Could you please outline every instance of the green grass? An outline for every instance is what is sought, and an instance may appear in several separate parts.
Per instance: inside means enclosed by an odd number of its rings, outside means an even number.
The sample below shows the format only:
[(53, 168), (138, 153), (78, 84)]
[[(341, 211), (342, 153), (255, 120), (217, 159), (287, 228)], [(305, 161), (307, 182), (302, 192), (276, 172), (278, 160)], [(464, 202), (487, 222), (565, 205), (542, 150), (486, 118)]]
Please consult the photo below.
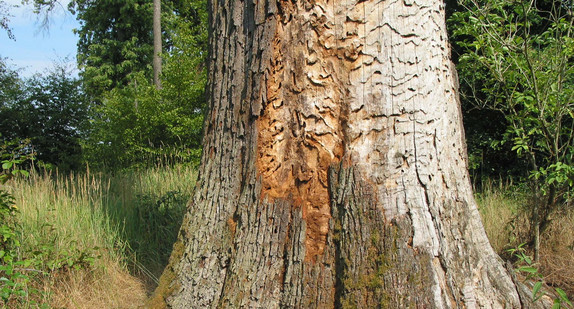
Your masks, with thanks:
[(131, 265), (135, 266), (137, 271), (144, 273), (152, 280), (156, 282), (166, 264), (186, 209), (187, 203), (191, 196), (195, 184), (196, 174), (195, 170), (188, 166), (178, 166), (170, 168), (159, 166), (149, 169), (125, 172), (110, 179), (109, 185), (110, 187), (105, 206), (115, 226), (120, 227), (121, 232), (129, 247)]
[[(42, 275), (35, 276), (33, 286), (40, 291), (40, 298), (54, 306), (81, 308), (136, 306), (137, 301), (126, 296), (127, 291), (142, 301), (146, 292), (153, 288), (167, 261), (195, 182), (196, 172), (192, 167), (179, 165), (174, 167), (162, 166), (119, 173), (113, 175), (87, 172), (69, 175), (32, 174), (29, 178), (10, 183), (9, 189), (14, 194), (16, 204), (19, 210), (17, 231), (21, 242), (20, 254), (22, 259), (34, 260), (34, 267), (42, 271)], [(118, 295), (98, 295), (98, 288), (110, 290)], [(83, 290), (86, 285), (93, 285), (92, 291)]]

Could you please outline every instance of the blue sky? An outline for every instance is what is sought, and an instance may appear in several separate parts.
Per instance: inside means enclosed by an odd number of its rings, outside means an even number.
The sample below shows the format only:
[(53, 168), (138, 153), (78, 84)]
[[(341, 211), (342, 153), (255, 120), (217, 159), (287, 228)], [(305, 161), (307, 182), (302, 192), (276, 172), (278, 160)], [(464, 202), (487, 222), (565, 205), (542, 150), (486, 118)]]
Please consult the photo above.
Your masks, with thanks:
[[(8, 63), (12, 65), (12, 68), (22, 68), (21, 76), (28, 77), (36, 73), (41, 73), (53, 66), (53, 62), (62, 62), (67, 56), (75, 68), (75, 62), (77, 37), (73, 34), (72, 29), (80, 27), (74, 16), (61, 7), (56, 8), (51, 15), (48, 29), (43, 30), (37, 16), (33, 13), (31, 6), (21, 6), (21, 0), (4, 0), (6, 4), (20, 5), (20, 7), (11, 9), (11, 15), (9, 24), (16, 39), (15, 41), (8, 38), (7, 33), (0, 29), (0, 57), (4, 58), (8, 58)], [(60, 1), (65, 6), (68, 1)]]

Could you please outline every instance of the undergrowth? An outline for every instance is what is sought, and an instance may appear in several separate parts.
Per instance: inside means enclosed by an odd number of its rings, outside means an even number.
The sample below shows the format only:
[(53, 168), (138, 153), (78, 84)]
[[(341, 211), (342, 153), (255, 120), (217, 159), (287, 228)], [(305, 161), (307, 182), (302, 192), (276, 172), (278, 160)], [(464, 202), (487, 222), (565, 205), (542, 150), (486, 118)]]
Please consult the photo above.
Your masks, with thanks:
[[(4, 290), (0, 294), (7, 308), (138, 308), (156, 285), (158, 278), (167, 262), (195, 182), (195, 168), (183, 165), (169, 166), (159, 165), (152, 168), (129, 171), (113, 174), (92, 173), (88, 170), (84, 173), (65, 175), (45, 173), (33, 173), (27, 178), (15, 179), (3, 186), (2, 209), (6, 210), (2, 217), (3, 261), (0, 271), (9, 281), (0, 283)], [(520, 247), (529, 233), (528, 210), (528, 191), (512, 185), (496, 185), (486, 182), (476, 196), (486, 231), (495, 250), (506, 259), (513, 259), (508, 249)], [(554, 213), (549, 226), (542, 235), (541, 259), (537, 269), (542, 280), (551, 287), (566, 291), (571, 299), (574, 292), (574, 269), (570, 266), (574, 260), (574, 209), (566, 204), (560, 212)], [(9, 254), (5, 247), (11, 247)]]
[[(487, 235), (493, 247), (504, 259), (513, 261), (518, 263), (515, 252), (516, 248), (520, 248), (522, 255), (533, 255), (532, 250), (523, 244), (528, 241), (531, 224), (529, 218), (531, 203), (528, 190), (517, 185), (496, 183), (487, 181), (481, 185), (481, 190), (476, 194), (476, 198)], [(549, 225), (541, 235), (540, 261), (534, 265), (539, 273), (540, 279), (553, 289), (564, 290), (570, 299), (574, 298), (574, 269), (571, 265), (574, 261), (574, 205), (566, 203), (549, 217)]]
[(195, 181), (195, 171), (193, 167), (179, 165), (174, 167), (161, 165), (146, 169), (122, 172), (115, 175), (89, 172), (66, 175), (43, 173), (33, 173), (27, 178), (14, 181), (6, 189), (13, 198), (14, 209), (18, 209), (18, 213), (13, 215), (13, 240), (18, 243), (16, 257), (22, 264), (12, 267), (23, 275), (13, 275), (14, 281), (11, 294), (3, 304), (9, 308), (136, 308), (142, 304), (148, 294), (154, 287), (167, 261)]

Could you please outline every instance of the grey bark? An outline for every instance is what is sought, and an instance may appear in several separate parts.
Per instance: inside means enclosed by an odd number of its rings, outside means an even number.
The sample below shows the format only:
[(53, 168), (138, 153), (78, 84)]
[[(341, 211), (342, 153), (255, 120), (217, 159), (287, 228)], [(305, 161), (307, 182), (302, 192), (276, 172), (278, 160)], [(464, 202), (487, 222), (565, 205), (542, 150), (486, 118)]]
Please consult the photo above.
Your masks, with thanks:
[(153, 82), (157, 89), (161, 88), (161, 82), (162, 60), (161, 56), (162, 50), (162, 42), (161, 19), (161, 0), (153, 0), (153, 46), (154, 50), (153, 61)]
[(455, 72), (450, 60), (442, 1), (429, 0), (407, 1), (292, 1), (212, 0), (210, 4), (210, 48), (208, 92), (211, 111), (206, 120), (204, 147), (197, 187), (171, 258), (150, 307), (190, 308), (518, 308), (528, 306), (527, 289), (517, 289), (511, 274), (489, 245), (473, 197), (466, 167), (466, 154)]

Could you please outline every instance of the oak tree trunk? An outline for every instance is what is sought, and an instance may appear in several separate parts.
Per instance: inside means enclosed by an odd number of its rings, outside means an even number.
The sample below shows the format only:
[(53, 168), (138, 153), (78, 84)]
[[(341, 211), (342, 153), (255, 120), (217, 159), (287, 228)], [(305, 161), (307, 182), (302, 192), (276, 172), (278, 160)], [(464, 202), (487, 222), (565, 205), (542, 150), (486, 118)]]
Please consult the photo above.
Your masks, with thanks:
[(211, 0), (209, 78), (208, 89), (211, 111), (206, 120), (204, 150), (196, 189), (169, 264), (151, 301), (150, 307), (199, 308), (518, 308), (530, 306), (526, 288), (517, 286), (487, 240), (472, 193), (466, 166), (466, 152), (455, 75), (446, 34), (443, 1), (431, 0), (301, 0)]

